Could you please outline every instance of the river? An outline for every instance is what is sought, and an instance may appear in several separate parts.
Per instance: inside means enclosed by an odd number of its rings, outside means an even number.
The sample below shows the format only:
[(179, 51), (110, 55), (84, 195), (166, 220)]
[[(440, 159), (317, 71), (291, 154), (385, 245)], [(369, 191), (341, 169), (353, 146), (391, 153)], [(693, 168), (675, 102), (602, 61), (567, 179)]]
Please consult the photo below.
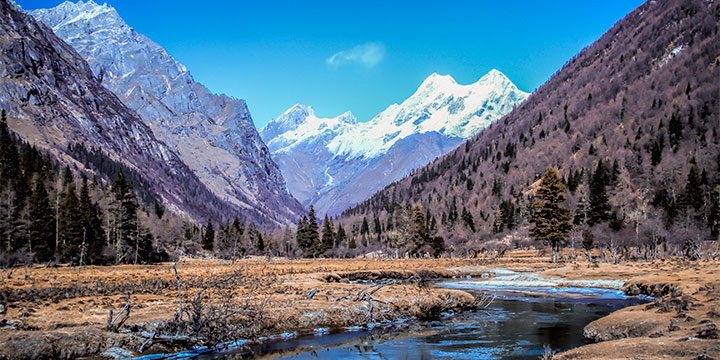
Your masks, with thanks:
[(503, 281), (487, 281), (459, 280), (440, 282), (438, 286), (460, 289), (479, 295), (485, 292), (495, 295), (495, 299), (486, 310), (444, 315), (441, 320), (422, 322), (409, 322), (389, 327), (378, 326), (371, 329), (363, 328), (332, 332), (319, 329), (316, 334), (269, 341), (252, 348), (253, 354), (215, 354), (206, 358), (224, 359), (258, 357), (267, 359), (538, 359), (545, 345), (549, 345), (554, 351), (561, 351), (586, 344), (582, 329), (590, 322), (623, 307), (648, 301), (641, 298), (627, 296), (619, 290), (577, 287), (537, 286), (542, 285), (556, 285), (529, 281), (506, 281), (513, 274), (497, 277)]

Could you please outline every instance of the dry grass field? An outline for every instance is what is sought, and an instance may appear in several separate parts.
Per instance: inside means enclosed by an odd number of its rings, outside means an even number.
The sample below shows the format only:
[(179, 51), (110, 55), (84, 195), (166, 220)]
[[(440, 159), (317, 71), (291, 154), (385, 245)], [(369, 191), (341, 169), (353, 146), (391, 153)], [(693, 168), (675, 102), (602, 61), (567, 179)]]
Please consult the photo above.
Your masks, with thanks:
[[(471, 309), (483, 302), (464, 291), (440, 288), (426, 281), (431, 278), (491, 274), (494, 267), (537, 273), (546, 277), (572, 280), (585, 279), (617, 279), (626, 281), (626, 291), (658, 296), (657, 302), (624, 309), (588, 325), (584, 335), (601, 342), (559, 354), (555, 358), (661, 358), (667, 356), (692, 359), (699, 354), (720, 352), (715, 324), (720, 316), (720, 265), (716, 262), (637, 262), (616, 264), (592, 264), (582, 261), (571, 263), (552, 264), (534, 251), (514, 251), (504, 256), (473, 259), (422, 259), (412, 260), (336, 259), (299, 260), (255, 258), (232, 263), (209, 259), (184, 259), (174, 265), (170, 263), (142, 266), (123, 265), (104, 267), (35, 267), (4, 270), (0, 275), (0, 299), (5, 313), (0, 316), (4, 325), (0, 330), (0, 358), (72, 358), (98, 355), (110, 348), (122, 348), (138, 354), (142, 345), (144, 353), (176, 351), (188, 345), (307, 331), (320, 327), (333, 328), (406, 318), (428, 318), (450, 309), (458, 311)], [(108, 326), (110, 310), (117, 319)]]

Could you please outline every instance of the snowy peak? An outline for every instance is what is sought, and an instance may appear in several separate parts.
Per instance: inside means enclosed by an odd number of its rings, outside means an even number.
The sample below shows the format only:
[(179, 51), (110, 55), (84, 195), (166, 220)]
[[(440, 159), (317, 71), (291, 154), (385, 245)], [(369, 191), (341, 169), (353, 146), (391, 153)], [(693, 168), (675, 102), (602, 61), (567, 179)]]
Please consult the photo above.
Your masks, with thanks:
[(478, 83), (503, 84), (513, 84), (508, 77), (497, 69), (493, 69), (479, 79)]
[(268, 144), (271, 151), (289, 151), (292, 147), (305, 142), (315, 143), (320, 138), (324, 139), (324, 145), (332, 154), (340, 156), (370, 158), (381, 156), (399, 141), (415, 134), (434, 132), (451, 137), (468, 138), (474, 135), (493, 121), (501, 117), (525, 99), (529, 94), (521, 91), (500, 71), (493, 69), (473, 84), (465, 85), (458, 84), (452, 76), (434, 73), (427, 77), (413, 94), (400, 104), (393, 104), (368, 122), (358, 123), (352, 114), (348, 112), (338, 117), (326, 119), (316, 117), (311, 107), (297, 104), (272, 121), (261, 130), (261, 135)]
[(453, 77), (449, 75), (441, 75), (437, 73), (433, 73), (425, 79), (416, 92), (420, 92), (423, 90), (430, 90), (448, 88), (457, 85), (457, 83)]
[[(311, 106), (300, 104), (296, 104), (283, 113), (276, 119), (272, 121), (279, 124), (298, 125), (305, 121), (308, 118), (317, 117), (314, 110)], [(352, 124), (358, 122), (350, 110), (334, 118), (328, 118), (331, 119), (336, 119), (341, 122)]]
[(282, 150), (286, 151), (302, 142), (316, 142), (317, 140), (330, 139), (356, 125), (357, 121), (353, 114), (349, 111), (332, 118), (322, 118), (317, 116), (312, 107), (300, 104), (296, 104), (275, 119), (271, 121), (264, 127), (260, 129), (261, 136), (268, 145), (269, 149), (273, 152)]
[(358, 122), (350, 112), (331, 118), (319, 118), (311, 107), (297, 104), (266, 125), (260, 132), (288, 182), (291, 193), (305, 205), (314, 205), (319, 213), (337, 214), (349, 206), (365, 199), (382, 187), (454, 148), (464, 139), (472, 136), (507, 113), (530, 95), (521, 91), (501, 72), (493, 69), (474, 83), (467, 85), (458, 84), (452, 76), (434, 73), (425, 79), (411, 96), (399, 104), (393, 104), (368, 122)]
[(303, 120), (309, 116), (314, 116), (315, 114), (314, 110), (312, 107), (300, 104), (296, 104), (279, 116), (277, 121), (284, 123), (289, 121), (293, 121), (297, 119), (301, 119)]
[(345, 112), (336, 118), (341, 122), (348, 124), (357, 124), (357, 120), (350, 110)]

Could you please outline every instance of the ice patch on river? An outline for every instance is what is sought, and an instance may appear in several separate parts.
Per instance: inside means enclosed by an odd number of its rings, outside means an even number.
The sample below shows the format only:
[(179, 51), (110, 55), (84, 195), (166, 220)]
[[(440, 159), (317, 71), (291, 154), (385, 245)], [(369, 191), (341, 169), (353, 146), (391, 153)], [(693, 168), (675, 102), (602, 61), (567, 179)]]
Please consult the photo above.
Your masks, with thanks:
[(543, 277), (535, 273), (522, 273), (502, 268), (488, 268), (487, 271), (492, 273), (496, 276), (482, 280), (466, 280), (440, 283), (439, 285), (452, 288), (485, 290), (495, 292), (506, 292), (521, 293), (533, 296), (544, 296), (574, 298), (589, 298), (614, 299), (627, 297), (622, 290), (625, 282), (621, 280), (598, 279), (592, 280), (572, 280)]
[(596, 279), (592, 280), (573, 280), (549, 278), (533, 273), (521, 273), (506, 269), (499, 268), (487, 270), (495, 274), (495, 276), (486, 280), (474, 281), (464, 281), (460, 283), (475, 284), (481, 284), (485, 286), (501, 286), (524, 287), (554, 287), (577, 288), (593, 288), (614, 289), (619, 290), (623, 288), (625, 280)]
[(444, 287), (462, 289), (474, 289), (488, 291), (494, 293), (518, 293), (524, 296), (529, 296), (541, 298), (554, 297), (560, 297), (568, 299), (580, 299), (584, 298), (601, 299), (623, 299), (628, 297), (622, 290), (586, 287), (566, 287), (544, 286), (487, 285), (486, 282), (476, 281), (460, 281), (458, 282), (445, 282), (438, 284)]

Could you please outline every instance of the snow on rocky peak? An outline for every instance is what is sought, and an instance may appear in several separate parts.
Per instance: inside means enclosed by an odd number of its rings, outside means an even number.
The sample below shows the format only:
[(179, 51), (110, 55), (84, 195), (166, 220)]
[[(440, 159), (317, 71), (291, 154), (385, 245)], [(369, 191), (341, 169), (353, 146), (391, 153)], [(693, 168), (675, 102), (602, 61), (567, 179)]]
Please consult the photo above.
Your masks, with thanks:
[(279, 223), (291, 222), (303, 211), (302, 207), (288, 192), (282, 175), (255, 127), (245, 101), (212, 93), (200, 83), (195, 82), (185, 66), (174, 59), (159, 45), (127, 25), (114, 9), (106, 4), (100, 5), (90, 1), (66, 2), (54, 8), (31, 11), (30, 14), (53, 30), (55, 34), (67, 42), (87, 61), (96, 77), (127, 105), (138, 113), (157, 137), (173, 149), (211, 191), (219, 197), (244, 208), (250, 208), (269, 215)]
[(271, 152), (290, 152), (294, 148), (308, 142), (315, 143), (319, 141), (326, 142), (343, 133), (350, 131), (357, 123), (357, 121), (352, 113), (348, 111), (338, 116), (331, 118), (323, 118), (316, 116), (312, 107), (300, 104), (296, 104), (277, 118), (269, 123), (264, 127), (260, 129), (261, 135), (264, 139), (268, 139), (267, 144)]
[[(357, 122), (350, 112), (333, 118), (318, 118), (311, 107), (297, 104), (259, 130), (288, 182), (291, 193), (305, 205), (313, 204), (320, 213), (336, 214), (355, 203), (363, 200), (375, 191), (407, 174), (413, 168), (418, 167), (450, 150), (463, 140), (472, 136), (510, 111), (530, 95), (521, 91), (500, 71), (493, 69), (473, 84), (460, 85), (449, 75), (431, 74), (409, 98), (399, 104), (393, 104), (368, 122)], [(374, 176), (377, 180), (356, 183), (356, 179)]]

